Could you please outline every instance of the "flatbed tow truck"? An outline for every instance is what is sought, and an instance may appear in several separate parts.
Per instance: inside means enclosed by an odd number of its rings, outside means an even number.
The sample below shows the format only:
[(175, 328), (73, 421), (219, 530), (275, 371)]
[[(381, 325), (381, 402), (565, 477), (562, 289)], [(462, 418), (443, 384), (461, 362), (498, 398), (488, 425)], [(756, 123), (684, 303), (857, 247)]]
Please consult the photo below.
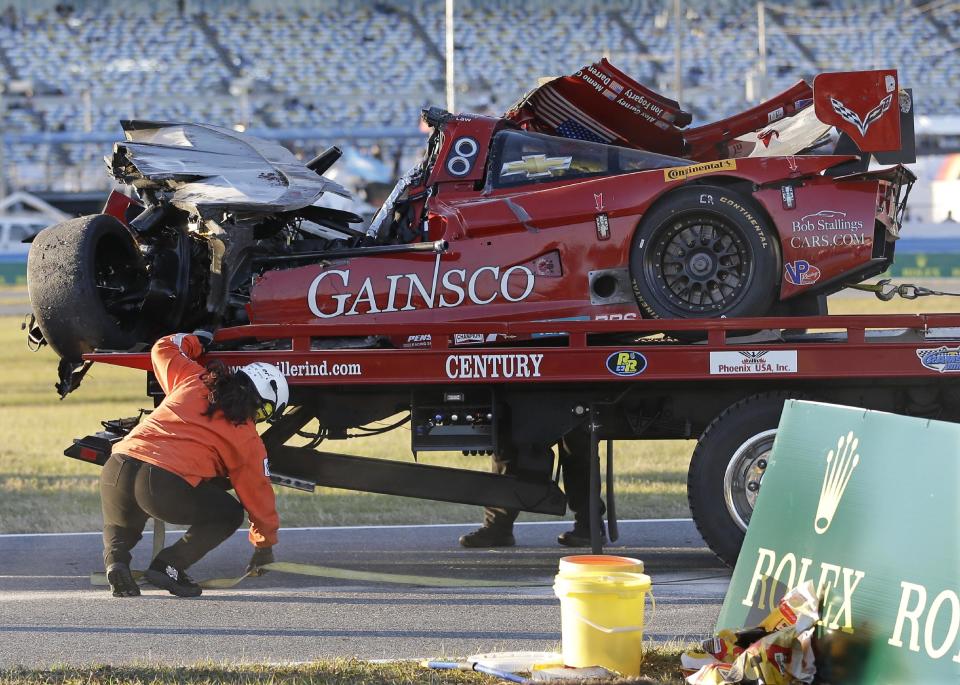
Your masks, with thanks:
[[(600, 442), (606, 441), (606, 492), (610, 540), (617, 540), (613, 446), (614, 440), (699, 439), (689, 466), (688, 496), (693, 519), (709, 547), (726, 563), (735, 563), (762, 479), (785, 399), (802, 398), (951, 421), (960, 420), (960, 324), (960, 314), (925, 314), (694, 320), (643, 320), (575, 322), (384, 325), (378, 334), (410, 337), (424, 346), (418, 349), (350, 348), (350, 341), (369, 340), (370, 324), (278, 325), (242, 326), (219, 330), (208, 358), (219, 358), (231, 367), (262, 360), (279, 365), (291, 384), (291, 410), (263, 433), (274, 483), (311, 491), (316, 485), (442, 501), (513, 508), (562, 516), (567, 500), (557, 484), (551, 447), (571, 430), (589, 430), (592, 455), (592, 508), (599, 512)], [(411, 452), (458, 451), (478, 456), (498, 452), (516, 461), (518, 475), (508, 476), (469, 470), (346, 455), (317, 450), (321, 442), (391, 430), (410, 421)], [(102, 464), (114, 442), (136, 425), (136, 418), (104, 422), (104, 431), (75, 441), (66, 455)], [(149, 353), (94, 352), (87, 360), (150, 371)], [(315, 418), (320, 426), (305, 447), (286, 444)], [(402, 413), (404, 418), (382, 429), (362, 426)], [(599, 516), (594, 516), (593, 549), (601, 552)], [(147, 391), (158, 404), (163, 394), (151, 377)]]

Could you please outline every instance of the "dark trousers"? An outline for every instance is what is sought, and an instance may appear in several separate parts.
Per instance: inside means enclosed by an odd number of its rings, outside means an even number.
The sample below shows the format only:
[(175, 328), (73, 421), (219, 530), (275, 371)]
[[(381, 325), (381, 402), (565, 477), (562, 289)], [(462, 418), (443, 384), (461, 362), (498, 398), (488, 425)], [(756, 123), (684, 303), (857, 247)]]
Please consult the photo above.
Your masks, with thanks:
[[(558, 457), (569, 508), (574, 514), (576, 528), (589, 527), (590, 439), (589, 433), (582, 430), (575, 430), (567, 434), (558, 445)], [(485, 507), (483, 526), (510, 529), (519, 514), (519, 510), (491, 507)], [(493, 471), (500, 474), (515, 475), (516, 471), (513, 460), (497, 453), (493, 458)], [(602, 499), (600, 505), (601, 517), (606, 510)]]
[(180, 540), (159, 552), (156, 559), (185, 570), (226, 539), (243, 524), (244, 510), (240, 503), (222, 488), (208, 482), (202, 482), (194, 487), (178, 476), (159, 467), (122, 455), (113, 454), (102, 469), (100, 485), (104, 528), (104, 562), (107, 567), (114, 563), (130, 564), (132, 548), (140, 541), (147, 520), (151, 517), (173, 524), (190, 526)]

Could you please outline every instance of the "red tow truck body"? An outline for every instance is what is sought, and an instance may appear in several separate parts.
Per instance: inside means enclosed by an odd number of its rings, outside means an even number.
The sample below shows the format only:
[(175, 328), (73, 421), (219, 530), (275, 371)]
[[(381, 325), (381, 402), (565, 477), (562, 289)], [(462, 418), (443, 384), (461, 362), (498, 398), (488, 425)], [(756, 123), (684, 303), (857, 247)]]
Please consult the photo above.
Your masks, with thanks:
[[(565, 498), (555, 482), (551, 446), (572, 430), (588, 430), (593, 437), (594, 466), (599, 479), (599, 441), (698, 438), (688, 482), (692, 514), (707, 542), (727, 562), (735, 561), (784, 400), (795, 397), (947, 420), (960, 419), (960, 314), (826, 316), (724, 320), (647, 320), (386, 324), (377, 331), (384, 338), (416, 341), (417, 348), (369, 347), (370, 324), (340, 323), (242, 326), (219, 330), (208, 359), (218, 358), (233, 368), (258, 360), (278, 365), (291, 383), (293, 409), (264, 433), (275, 483), (308, 489), (318, 485), (558, 514), (565, 511)], [(336, 454), (315, 449), (321, 441), (347, 437), (355, 428), (399, 414), (409, 414), (411, 450), (504, 455), (517, 461), (522, 477)], [(149, 354), (106, 352), (86, 355), (86, 359), (150, 372)], [(111, 439), (109, 430), (76, 442), (71, 456), (96, 460)], [(315, 418), (318, 422), (317, 439), (306, 447), (286, 443)], [(607, 499), (612, 499), (614, 459), (608, 458)], [(161, 396), (155, 384), (150, 386), (156, 402)]]

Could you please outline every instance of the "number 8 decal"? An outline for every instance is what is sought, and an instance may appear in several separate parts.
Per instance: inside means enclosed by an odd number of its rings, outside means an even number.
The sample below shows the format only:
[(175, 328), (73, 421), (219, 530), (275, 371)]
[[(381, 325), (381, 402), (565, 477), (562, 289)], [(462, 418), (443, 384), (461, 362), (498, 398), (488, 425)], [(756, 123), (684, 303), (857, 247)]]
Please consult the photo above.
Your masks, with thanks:
[(473, 164), (473, 159), (476, 155), (478, 151), (478, 144), (474, 139), (467, 137), (461, 137), (456, 140), (453, 146), (452, 153), (448, 158), (446, 166), (449, 173), (455, 176), (465, 176), (471, 171)]

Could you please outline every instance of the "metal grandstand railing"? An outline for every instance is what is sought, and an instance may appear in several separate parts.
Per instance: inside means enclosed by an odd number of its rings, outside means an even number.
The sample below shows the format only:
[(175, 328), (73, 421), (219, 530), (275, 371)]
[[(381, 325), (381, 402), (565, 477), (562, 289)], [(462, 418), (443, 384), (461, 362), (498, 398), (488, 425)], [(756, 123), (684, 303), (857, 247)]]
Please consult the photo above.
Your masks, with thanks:
[[(33, 85), (30, 97), (7, 99), (1, 128), (8, 137), (5, 157), (11, 178), (24, 179), (27, 188), (46, 183), (64, 163), (81, 171), (70, 175), (83, 182), (104, 184), (100, 158), (105, 152), (105, 138), (84, 138), (118, 131), (117, 120), (128, 117), (197, 120), (221, 125), (295, 130), (299, 141), (343, 142), (323, 139), (323, 131), (413, 129), (420, 107), (445, 101), (435, 52), (444, 42), (443, 3), (438, 0), (292, 0), (280, 4), (265, 0), (190, 0), (179, 4), (129, 0), (0, 0), (0, 46), (18, 78)], [(499, 114), (541, 76), (568, 73), (606, 54), (623, 70), (665, 94), (675, 93), (674, 37), (681, 31), (684, 104), (702, 124), (745, 107), (747, 87), (758, 79), (756, 0), (685, 1), (679, 27), (667, 0), (567, 0), (515, 2), (456, 0), (456, 69), (461, 85), (456, 99), (466, 109)], [(951, 0), (881, 0), (853, 5), (843, 0), (765, 0), (774, 21), (767, 22), (765, 91), (776, 92), (818, 71), (893, 66), (900, 70), (902, 83), (914, 89), (918, 115), (960, 115), (960, 91), (953, 83), (960, 70), (960, 4)], [(60, 158), (54, 145), (35, 135), (44, 132), (76, 136)], [(412, 136), (407, 152), (414, 154), (420, 139)], [(242, 98), (230, 84), (243, 82)], [(377, 137), (351, 137), (373, 144)], [(223, 45), (211, 45), (211, 31)], [(195, 19), (205, 13), (206, 28)]]

